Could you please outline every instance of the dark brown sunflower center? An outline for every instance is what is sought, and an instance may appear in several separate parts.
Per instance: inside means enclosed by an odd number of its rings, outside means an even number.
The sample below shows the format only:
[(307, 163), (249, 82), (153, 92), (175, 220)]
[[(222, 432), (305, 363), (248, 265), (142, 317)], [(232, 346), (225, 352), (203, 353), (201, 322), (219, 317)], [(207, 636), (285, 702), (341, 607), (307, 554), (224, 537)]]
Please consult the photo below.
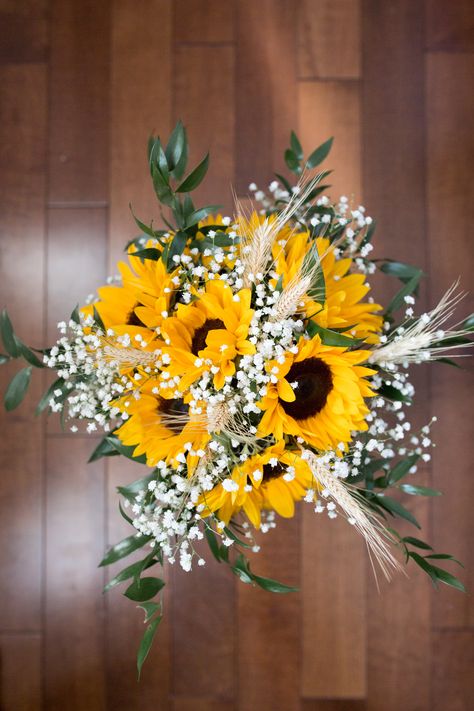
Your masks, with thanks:
[(191, 348), (192, 353), (197, 356), (200, 351), (206, 348), (206, 340), (208, 333), (212, 330), (225, 328), (224, 322), (220, 319), (207, 319), (202, 326), (195, 331), (192, 341)]
[(295, 394), (295, 401), (289, 402), (280, 399), (280, 403), (287, 414), (297, 420), (302, 420), (314, 416), (323, 409), (333, 386), (331, 370), (325, 362), (318, 358), (310, 358), (294, 364), (285, 378), (291, 383), (296, 383)]
[(279, 461), (274, 467), (268, 463), (263, 466), (263, 472), (262, 483), (264, 483), (280, 477), (285, 473), (286, 469)]
[(164, 399), (164, 398), (159, 401), (157, 408), (157, 412), (162, 416), (166, 427), (176, 434), (180, 434), (185, 426), (187, 419), (182, 415), (188, 415), (189, 406), (185, 403), (182, 398), (178, 399)]
[(141, 304), (137, 303), (136, 303), (128, 314), (126, 322), (127, 325), (140, 326), (138, 327), (144, 326), (143, 322), (141, 321), (137, 315), (136, 316), (135, 309)]

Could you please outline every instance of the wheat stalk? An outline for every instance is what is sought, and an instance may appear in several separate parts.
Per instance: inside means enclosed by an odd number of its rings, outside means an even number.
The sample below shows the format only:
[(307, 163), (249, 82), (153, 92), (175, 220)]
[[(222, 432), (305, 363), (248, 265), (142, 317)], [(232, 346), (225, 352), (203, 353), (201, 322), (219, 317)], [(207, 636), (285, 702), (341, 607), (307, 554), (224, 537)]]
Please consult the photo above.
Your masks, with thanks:
[(309, 450), (302, 450), (302, 456), (306, 460), (319, 487), (325, 494), (331, 498), (347, 519), (359, 532), (364, 538), (370, 555), (373, 554), (388, 581), (391, 576), (391, 569), (402, 570), (401, 566), (392, 553), (387, 542), (393, 540), (388, 532), (380, 523), (361, 498), (357, 499), (357, 489), (352, 489), (338, 478), (332, 474), (331, 470), (313, 453)]

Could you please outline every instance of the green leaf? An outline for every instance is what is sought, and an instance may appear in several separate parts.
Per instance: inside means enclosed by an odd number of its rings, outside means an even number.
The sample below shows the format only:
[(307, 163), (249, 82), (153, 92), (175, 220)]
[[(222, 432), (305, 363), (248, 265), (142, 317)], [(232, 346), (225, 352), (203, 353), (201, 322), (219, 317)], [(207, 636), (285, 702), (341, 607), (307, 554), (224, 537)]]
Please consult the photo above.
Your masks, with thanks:
[(156, 602), (149, 601), (141, 603), (138, 607), (144, 610), (145, 614), (145, 623), (150, 621), (154, 614), (161, 608), (161, 604)]
[(408, 280), (399, 292), (393, 297), (388, 306), (386, 310), (386, 314), (390, 315), (399, 308), (403, 305), (405, 296), (407, 296), (413, 293), (417, 287), (423, 274), (423, 273), (420, 269), (416, 274)]
[(173, 203), (174, 196), (173, 192), (157, 166), (154, 163), (152, 166), (152, 177), (154, 189), (159, 201), (165, 205), (169, 206)]
[(161, 258), (162, 254), (161, 250), (154, 248), (144, 248), (137, 251), (133, 253), (132, 257), (137, 257), (141, 259), (146, 259), (154, 261), (158, 261)]
[(130, 599), (137, 602), (143, 602), (151, 599), (163, 588), (165, 584), (163, 580), (153, 577), (145, 577), (143, 578), (139, 578), (130, 585), (124, 593), (125, 596)]
[(389, 485), (393, 485), (409, 473), (409, 471), (416, 463), (420, 458), (420, 454), (413, 454), (404, 459), (398, 462), (393, 469), (389, 472), (387, 476)]
[(212, 554), (216, 560), (220, 563), (221, 561), (220, 551), (220, 547), (218, 543), (215, 535), (212, 529), (206, 526), (204, 531), (206, 539)]
[(433, 550), (431, 546), (425, 542), (417, 538), (416, 538), (408, 536), (403, 538), (402, 537), (401, 541), (425, 550)]
[(176, 179), (180, 179), (184, 172), (187, 160), (187, 141), (185, 129), (181, 121), (178, 121), (171, 135), (165, 150), (165, 155), (171, 175)]
[(77, 304), (73, 310), (70, 316), (70, 320), (74, 321), (76, 324), (80, 324), (80, 316), (79, 305)]
[(304, 259), (303, 266), (303, 272), (312, 274), (312, 281), (307, 291), (308, 296), (319, 304), (324, 304), (326, 300), (326, 288), (324, 274), (321, 264), (316, 244), (314, 242), (312, 246), (309, 250)]
[(322, 163), (329, 153), (331, 149), (334, 138), (332, 137), (322, 144), (311, 153), (306, 162), (306, 168), (311, 169), (317, 166)]
[(314, 336), (319, 335), (323, 344), (329, 346), (343, 347), (346, 348), (355, 346), (360, 344), (360, 340), (348, 337), (331, 330), (322, 327), (313, 321), (309, 321), (306, 328), (307, 333), (308, 333), (312, 339)]
[(399, 502), (391, 497), (381, 493), (380, 493), (374, 495), (381, 506), (391, 513), (410, 522), (419, 529), (421, 529), (421, 527), (414, 515)]
[(283, 176), (281, 174), (275, 173), (276, 178), (280, 181), (291, 197), (292, 191), (292, 187), (287, 179)]
[(21, 370), (14, 376), (7, 389), (4, 398), (4, 405), (6, 410), (10, 411), (16, 408), (22, 401), (27, 391), (31, 378), (32, 366), (29, 366)]
[(445, 570), (431, 564), (425, 558), (410, 550), (409, 555), (431, 578), (436, 585), (438, 581), (442, 582), (463, 592), (465, 592), (465, 588), (461, 581), (456, 578), (456, 577)]
[(148, 556), (144, 559), (136, 562), (128, 566), (121, 571), (106, 584), (103, 591), (104, 593), (116, 586), (135, 576), (140, 574), (143, 570), (155, 564), (156, 560), (148, 560)]
[(237, 559), (232, 569), (235, 575), (240, 578), (241, 581), (247, 584), (251, 584), (253, 581), (253, 577), (249, 570), (247, 561), (241, 553)]
[(158, 616), (152, 620), (146, 629), (140, 644), (137, 656), (137, 661), (138, 679), (140, 676), (143, 664), (148, 655), (159, 624), (161, 622), (162, 616)]
[(10, 357), (1, 353), (0, 354), (0, 365), (2, 365), (10, 361)]
[(291, 131), (290, 138), (290, 143), (291, 149), (299, 161), (301, 161), (303, 157), (303, 150), (300, 142), (294, 131)]
[(133, 526), (133, 521), (131, 517), (127, 515), (123, 507), (122, 508), (122, 503), (123, 502), (119, 501), (119, 511), (121, 515), (127, 522), (128, 523)]
[(409, 484), (401, 484), (399, 488), (406, 493), (411, 495), (430, 496), (440, 496), (442, 492), (427, 487), (421, 486), (417, 486)]
[(146, 464), (146, 455), (141, 455), (136, 457), (132, 454), (136, 448), (135, 446), (128, 446), (123, 444), (119, 439), (119, 438), (113, 435), (108, 435), (106, 438), (112, 447), (115, 448), (118, 453), (138, 463)]
[(394, 276), (406, 283), (411, 279), (417, 276), (422, 271), (417, 267), (404, 263), (392, 260), (386, 260), (379, 267), (381, 271), (388, 275)]
[(437, 559), (448, 560), (456, 563), (462, 567), (464, 568), (464, 565), (457, 559), (451, 555), (449, 554), (438, 553), (434, 553), (425, 556), (424, 555), (425, 559)]
[(284, 154), (285, 163), (289, 169), (293, 172), (297, 174), (300, 172), (300, 162), (297, 156), (291, 149), (287, 149)]
[(36, 368), (44, 368), (45, 364), (35, 355), (33, 351), (20, 341), (18, 342), (20, 353), (26, 361)]
[(377, 393), (379, 395), (390, 400), (395, 401), (410, 403), (411, 399), (403, 394), (399, 389), (393, 386), (383, 382), (381, 386), (378, 388)]
[(221, 206), (219, 205), (210, 205), (196, 210), (187, 218), (186, 223), (186, 227), (189, 228), (193, 226), (198, 223), (209, 215), (219, 210)]
[(229, 527), (224, 527), (224, 532), (228, 538), (232, 539), (235, 543), (244, 548), (250, 549), (252, 546), (239, 538), (236, 535)]
[(172, 271), (176, 266), (173, 260), (173, 256), (182, 255), (188, 239), (188, 235), (185, 232), (177, 231), (173, 238), (164, 251), (162, 256), (168, 271)]
[(106, 329), (103, 322), (101, 317), (96, 307), (94, 305), (93, 308), (93, 313), (95, 326), (99, 329), (105, 334), (106, 333)]
[(460, 329), (465, 330), (474, 331), (474, 314), (472, 314), (466, 318), (460, 327)]
[(276, 593), (285, 594), (292, 592), (298, 592), (298, 588), (289, 586), (272, 579), (259, 576), (253, 574), (253, 579), (256, 584), (260, 587), (270, 592)]
[(147, 489), (149, 482), (153, 480), (156, 476), (155, 472), (150, 472), (150, 473), (126, 486), (117, 486), (117, 492), (132, 502), (136, 498), (137, 494), (146, 489)]
[(115, 456), (120, 455), (115, 446), (112, 445), (108, 439), (108, 436), (105, 436), (93, 451), (88, 460), (89, 463), (96, 461), (102, 457)]
[(209, 163), (209, 154), (207, 154), (203, 160), (199, 164), (187, 177), (176, 189), (176, 192), (181, 193), (190, 192), (198, 187), (204, 178), (207, 172)]
[(36, 417), (43, 412), (48, 406), (49, 402), (53, 396), (54, 391), (58, 389), (62, 390), (65, 396), (63, 389), (65, 382), (62, 378), (59, 378), (50, 385), (41, 398), (37, 406), (35, 412)]
[(152, 537), (138, 534), (129, 536), (110, 548), (100, 563), (98, 567), (104, 567), (122, 559), (145, 545)]
[(11, 357), (16, 358), (20, 356), (19, 344), (14, 334), (13, 327), (10, 319), (5, 308), (0, 316), (0, 333), (6, 351)]

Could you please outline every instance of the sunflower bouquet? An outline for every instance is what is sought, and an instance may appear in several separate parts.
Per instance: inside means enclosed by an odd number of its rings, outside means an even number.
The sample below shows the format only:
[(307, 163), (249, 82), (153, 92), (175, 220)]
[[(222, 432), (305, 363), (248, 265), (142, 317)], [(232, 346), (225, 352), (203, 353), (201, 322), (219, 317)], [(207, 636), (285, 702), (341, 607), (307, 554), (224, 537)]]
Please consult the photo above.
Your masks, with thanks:
[[(277, 525), (278, 517), (291, 518), (299, 501), (332, 519), (340, 514), (364, 537), (369, 555), (387, 577), (401, 566), (399, 558), (418, 564), (433, 579), (463, 590), (462, 582), (439, 565), (439, 559), (455, 561), (418, 538), (398, 534), (391, 521), (399, 517), (419, 526), (413, 514), (387, 492), (391, 487), (412, 495), (433, 496), (439, 492), (412, 483), (418, 464), (430, 459), (432, 421), (414, 432), (406, 414), (414, 397), (408, 366), (434, 360), (455, 364), (446, 354), (472, 344), (473, 317), (449, 328), (453, 310), (462, 296), (454, 285), (431, 311), (415, 316), (415, 304), (422, 271), (397, 261), (371, 259), (374, 220), (345, 196), (331, 202), (324, 181), (330, 172), (313, 170), (328, 156), (332, 138), (306, 157), (294, 132), (284, 158), (296, 180), (277, 175), (266, 194), (251, 183), (253, 209), (237, 204), (234, 217), (220, 216), (217, 206), (196, 207), (190, 195), (207, 174), (209, 156), (185, 176), (188, 152), (185, 128), (179, 122), (165, 147), (159, 137), (149, 139), (148, 162), (165, 229), (156, 229), (133, 216), (141, 234), (126, 246), (126, 260), (118, 264), (119, 275), (97, 290), (98, 294), (59, 325), (58, 343), (40, 352), (26, 346), (15, 333), (5, 310), (0, 322), (6, 360), (24, 358), (28, 364), (13, 377), (4, 397), (7, 410), (20, 404), (34, 368), (48, 367), (57, 375), (36, 409), (57, 412), (73, 432), (85, 421), (87, 431), (105, 433), (90, 459), (121, 455), (148, 467), (144, 477), (120, 489), (120, 512), (135, 531), (108, 550), (100, 565), (107, 566), (143, 548), (145, 553), (107, 582), (107, 590), (126, 582), (125, 595), (144, 609), (147, 627), (137, 655), (139, 672), (162, 616), (162, 579), (149, 570), (176, 563), (186, 571), (206, 564), (205, 548), (244, 582), (279, 594), (295, 589), (254, 573), (247, 555), (259, 550), (255, 530), (266, 534)], [(400, 280), (401, 287), (385, 308), (374, 301), (368, 280), (377, 270)]]

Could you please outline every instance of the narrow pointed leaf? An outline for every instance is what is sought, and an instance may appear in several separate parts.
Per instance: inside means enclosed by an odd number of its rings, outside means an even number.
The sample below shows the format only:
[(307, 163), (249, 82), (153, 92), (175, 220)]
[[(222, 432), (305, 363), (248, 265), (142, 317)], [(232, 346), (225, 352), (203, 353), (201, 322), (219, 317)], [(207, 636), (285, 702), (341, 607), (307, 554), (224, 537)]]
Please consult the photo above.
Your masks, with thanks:
[(209, 155), (208, 153), (201, 162), (187, 177), (176, 189), (176, 192), (181, 193), (190, 192), (198, 187), (204, 178), (207, 172), (209, 163)]
[(322, 163), (329, 153), (331, 149), (334, 138), (332, 137), (322, 144), (311, 153), (306, 162), (306, 167), (310, 169), (315, 167)]
[(4, 398), (4, 403), (6, 411), (10, 411), (16, 408), (22, 401), (27, 391), (31, 378), (32, 366), (29, 366), (21, 370), (14, 376), (7, 389)]
[(141, 671), (145, 660), (147, 657), (150, 650), (159, 624), (160, 624), (162, 617), (158, 616), (152, 620), (146, 629), (140, 644), (137, 656), (137, 662), (138, 678), (140, 678)]
[(124, 558), (136, 550), (140, 549), (142, 547), (150, 540), (151, 536), (147, 536), (138, 534), (136, 535), (129, 536), (110, 548), (99, 565), (99, 567), (104, 567)]
[(153, 577), (145, 577), (134, 580), (124, 593), (125, 596), (130, 599), (137, 602), (143, 602), (151, 599), (163, 588), (165, 584), (163, 580)]
[(0, 316), (0, 333), (5, 349), (10, 356), (14, 358), (19, 357), (20, 353), (19, 345), (14, 333), (11, 321), (6, 310), (4, 309)]
[(430, 496), (440, 496), (442, 492), (427, 487), (408, 484), (401, 484), (399, 488), (406, 493), (411, 495)]

